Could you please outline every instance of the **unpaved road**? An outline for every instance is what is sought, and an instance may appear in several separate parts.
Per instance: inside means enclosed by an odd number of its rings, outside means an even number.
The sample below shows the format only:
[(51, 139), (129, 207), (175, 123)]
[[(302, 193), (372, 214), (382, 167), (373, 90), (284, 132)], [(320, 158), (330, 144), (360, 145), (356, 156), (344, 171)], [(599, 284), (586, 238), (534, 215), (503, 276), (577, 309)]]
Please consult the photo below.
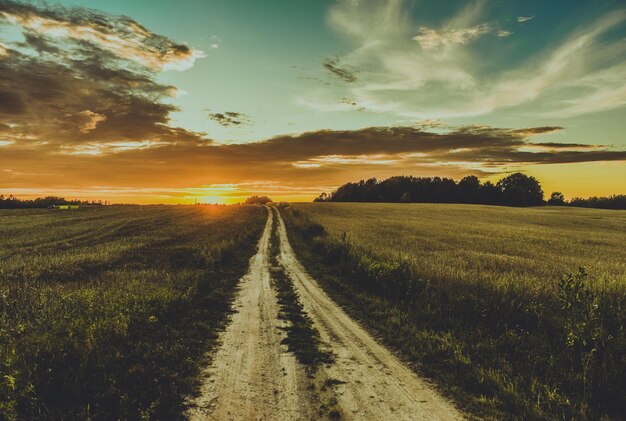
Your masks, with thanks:
[(306, 389), (305, 371), (281, 343), (284, 336), (278, 316), (279, 309), (275, 294), (270, 284), (269, 259), (269, 244), (273, 220), (269, 216), (258, 246), (258, 252), (250, 261), (249, 271), (240, 282), (240, 287), (234, 305), (236, 311), (229, 325), (220, 337), (222, 345), (214, 357), (211, 365), (203, 374), (204, 382), (201, 388), (201, 396), (193, 402), (197, 406), (187, 414), (191, 420), (280, 420), (313, 419)]
[(298, 261), (289, 243), (284, 223), (277, 209), (272, 208), (255, 256), (251, 259), (248, 274), (242, 278), (235, 302), (235, 312), (228, 327), (220, 336), (222, 345), (214, 356), (211, 366), (205, 370), (201, 394), (193, 403), (195, 407), (186, 414), (193, 420), (317, 420), (319, 403), (314, 397), (304, 369), (281, 343), (284, 333), (279, 327), (284, 325), (278, 318), (279, 307), (270, 282), (270, 241), (272, 226), (271, 212), (277, 212), (280, 243), (279, 260), (292, 280), (305, 310), (312, 319), (325, 345), (335, 356), (335, 363), (320, 368), (322, 377), (341, 381), (335, 388), (338, 407), (345, 419), (390, 420), (455, 420), (464, 418), (455, 408), (375, 340), (326, 295), (314, 279), (309, 276)]
[(337, 398), (345, 418), (380, 420), (454, 420), (463, 418), (453, 405), (443, 398), (427, 383), (402, 363), (390, 352), (377, 342), (336, 304), (331, 300), (314, 279), (309, 276), (297, 259), (289, 243), (284, 223), (279, 213), (280, 260), (293, 282), (305, 310), (313, 320), (315, 326), (320, 333), (322, 340), (336, 356), (335, 364), (325, 368), (329, 377), (345, 382), (337, 386)]

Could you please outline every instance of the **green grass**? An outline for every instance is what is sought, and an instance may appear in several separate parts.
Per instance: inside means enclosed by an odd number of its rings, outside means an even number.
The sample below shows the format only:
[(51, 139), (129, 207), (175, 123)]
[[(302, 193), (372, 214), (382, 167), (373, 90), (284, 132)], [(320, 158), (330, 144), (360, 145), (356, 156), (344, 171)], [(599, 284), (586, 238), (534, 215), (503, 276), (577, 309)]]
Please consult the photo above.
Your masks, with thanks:
[[(333, 297), (427, 375), (438, 380), (443, 390), (476, 415), (494, 419), (577, 419), (620, 418), (626, 411), (626, 253), (626, 212), (582, 209), (547, 208), (517, 209), (468, 205), (394, 204), (323, 204), (296, 204), (285, 212), (292, 243), (305, 263)], [(587, 272), (578, 272), (581, 265)]]
[(182, 417), (185, 396), (194, 391), (196, 375), (228, 312), (237, 281), (245, 271), (265, 221), (265, 210), (254, 207), (195, 206), (191, 207), (119, 207), (115, 206), (66, 212), (47, 210), (0, 211), (0, 258), (3, 263), (0, 267), (0, 419), (177, 419)]
[(309, 394), (309, 400), (318, 404), (316, 419), (323, 420), (338, 420), (344, 418), (338, 406), (336, 385), (343, 383), (338, 380), (330, 378), (324, 370), (319, 370), (323, 365), (327, 367), (334, 363), (335, 356), (331, 352), (324, 350), (319, 331), (315, 327), (312, 320), (305, 310), (291, 280), (284, 267), (280, 263), (278, 258), (280, 251), (280, 237), (278, 233), (279, 220), (276, 213), (272, 210), (273, 226), (270, 246), (271, 264), (271, 280), (277, 294), (277, 298), (280, 309), (279, 318), (287, 321), (288, 325), (284, 328), (286, 335), (283, 342), (302, 365), (306, 368)]
[(311, 318), (306, 314), (295, 289), (283, 266), (278, 261), (280, 242), (278, 231), (279, 219), (273, 210), (273, 226), (271, 240), (272, 283), (276, 289), (278, 302), (280, 309), (279, 318), (289, 321), (289, 325), (285, 328), (286, 336), (282, 342), (288, 346), (289, 351), (293, 353), (301, 364), (305, 365), (311, 375), (323, 364), (332, 364), (334, 355), (322, 349), (322, 344), (319, 332), (313, 325)]

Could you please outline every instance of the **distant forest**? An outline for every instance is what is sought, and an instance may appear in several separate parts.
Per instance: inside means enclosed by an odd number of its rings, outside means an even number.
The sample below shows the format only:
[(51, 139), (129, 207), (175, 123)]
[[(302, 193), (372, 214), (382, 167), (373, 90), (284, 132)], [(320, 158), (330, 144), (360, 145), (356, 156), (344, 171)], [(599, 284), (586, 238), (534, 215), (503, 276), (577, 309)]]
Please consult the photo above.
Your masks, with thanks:
[(344, 184), (330, 194), (323, 193), (313, 201), (320, 202), (377, 202), (400, 203), (453, 203), (499, 205), (524, 207), (545, 205), (586, 207), (612, 209), (626, 209), (626, 195), (616, 195), (608, 197), (576, 198), (566, 201), (561, 192), (553, 192), (548, 200), (544, 200), (544, 193), (538, 180), (533, 177), (520, 173), (515, 173), (501, 179), (495, 184), (489, 181), (483, 183), (475, 176), (467, 176), (457, 182), (452, 178), (397, 176), (380, 181), (374, 178)]
[(31, 200), (21, 200), (12, 195), (5, 197), (4, 195), (0, 195), (0, 209), (24, 209), (47, 208), (59, 205), (93, 205), (100, 206), (106, 204), (101, 201), (93, 201), (67, 200), (63, 197), (49, 196), (42, 198), (38, 198)]

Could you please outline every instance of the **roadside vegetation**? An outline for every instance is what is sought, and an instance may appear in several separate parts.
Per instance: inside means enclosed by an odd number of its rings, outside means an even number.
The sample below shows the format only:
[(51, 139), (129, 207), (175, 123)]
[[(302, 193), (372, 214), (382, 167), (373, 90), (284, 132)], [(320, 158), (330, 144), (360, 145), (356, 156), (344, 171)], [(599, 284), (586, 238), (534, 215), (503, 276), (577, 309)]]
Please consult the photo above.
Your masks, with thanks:
[(458, 205), (322, 204), (297, 204), (283, 212), (292, 243), (308, 268), (336, 300), (408, 360), (416, 364), (419, 371), (437, 380), (443, 389), (475, 415), (493, 419), (619, 419), (626, 411), (626, 249), (626, 214), (620, 212), (563, 208), (519, 209)]
[(0, 212), (0, 258), (4, 262), (0, 268), (0, 419), (178, 419), (182, 417), (185, 396), (193, 392), (196, 377), (219, 330), (224, 324), (238, 279), (244, 274), (266, 219), (265, 209), (248, 206), (220, 206), (152, 207), (110, 206), (63, 212), (51, 210), (20, 210)]
[(338, 406), (336, 386), (343, 382), (329, 377), (324, 370), (319, 370), (322, 366), (333, 364), (334, 356), (331, 352), (324, 350), (320, 335), (309, 315), (305, 311), (292, 282), (279, 260), (280, 248), (280, 237), (278, 233), (279, 220), (276, 211), (272, 209), (273, 224), (270, 246), (272, 283), (276, 289), (278, 301), (280, 308), (279, 318), (289, 323), (285, 328), (286, 336), (283, 342), (306, 369), (309, 383), (307, 387), (311, 393), (310, 399), (318, 405), (317, 419), (324, 420), (340, 420), (343, 416)]
[(278, 258), (280, 251), (280, 239), (278, 233), (278, 226), (279, 222), (276, 212), (272, 210), (273, 225), (271, 240), (271, 270), (272, 280), (277, 291), (278, 301), (281, 311), (278, 317), (288, 321), (288, 326), (285, 328), (287, 335), (283, 342), (288, 346), (289, 351), (294, 353), (299, 362), (305, 365), (310, 373), (314, 373), (321, 364), (329, 364), (333, 362), (332, 354), (323, 350), (319, 333), (314, 327), (311, 319), (304, 310), (295, 289), (284, 268), (279, 262)]

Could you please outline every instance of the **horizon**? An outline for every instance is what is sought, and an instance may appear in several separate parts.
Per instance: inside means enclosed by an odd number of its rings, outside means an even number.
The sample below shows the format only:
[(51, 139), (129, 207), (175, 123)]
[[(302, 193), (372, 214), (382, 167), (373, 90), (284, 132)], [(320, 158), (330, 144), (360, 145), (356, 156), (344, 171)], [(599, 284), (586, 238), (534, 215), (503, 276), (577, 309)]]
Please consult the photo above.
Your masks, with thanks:
[(618, 0), (572, 2), (455, 1), (433, 6), (405, 0), (365, 1), (277, 2), (187, 1), (184, 8), (175, 3), (74, 0), (35, 2), (0, 1), (0, 193), (26, 199), (51, 195), (87, 200), (145, 204), (235, 203), (257, 193), (278, 201), (305, 202), (350, 181), (405, 175), (459, 179), (470, 174), (491, 182), (516, 171), (538, 178), (546, 195), (558, 190), (568, 198), (626, 194), (626, 121), (623, 117), (626, 100), (626, 7)]

